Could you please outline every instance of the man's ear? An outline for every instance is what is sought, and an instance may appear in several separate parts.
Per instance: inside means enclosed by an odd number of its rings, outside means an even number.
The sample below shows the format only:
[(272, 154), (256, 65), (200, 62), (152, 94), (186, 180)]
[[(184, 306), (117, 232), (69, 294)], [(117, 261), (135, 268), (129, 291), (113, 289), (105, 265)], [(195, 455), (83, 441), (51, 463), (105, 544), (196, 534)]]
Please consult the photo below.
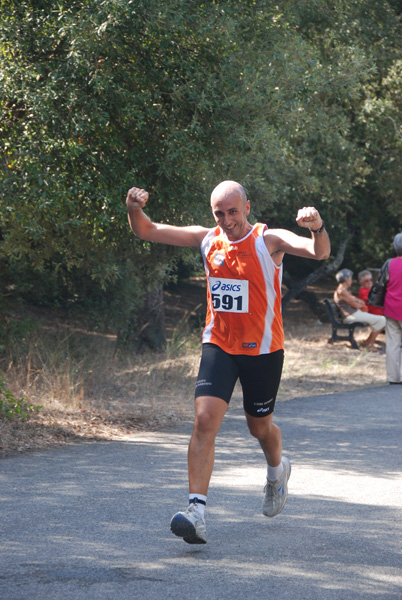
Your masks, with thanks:
[(250, 200), (247, 200), (245, 206), (246, 215), (249, 215), (250, 213), (251, 208), (250, 204)]

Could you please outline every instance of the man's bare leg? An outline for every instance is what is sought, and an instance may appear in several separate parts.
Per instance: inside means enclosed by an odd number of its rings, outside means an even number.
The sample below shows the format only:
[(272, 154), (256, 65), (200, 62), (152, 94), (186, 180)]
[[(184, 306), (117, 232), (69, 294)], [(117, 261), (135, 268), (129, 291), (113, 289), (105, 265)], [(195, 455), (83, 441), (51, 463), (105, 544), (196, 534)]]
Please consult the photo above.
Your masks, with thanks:
[(173, 517), (171, 521), (171, 531), (186, 542), (190, 544), (206, 544), (206, 528), (204, 516), (204, 509), (210, 480), (214, 464), (215, 448), (215, 439), (227, 409), (227, 403), (220, 398), (203, 396), (196, 399), (195, 404), (196, 412), (193, 431), (188, 451), (188, 464), (190, 503), (186, 511), (177, 513)]
[(220, 398), (203, 396), (195, 399), (195, 408), (196, 412), (192, 437), (189, 445), (188, 456), (189, 492), (202, 494), (206, 497), (214, 464), (215, 450), (215, 439), (220, 427), (228, 406), (226, 402)]
[(257, 418), (246, 414), (247, 423), (251, 434), (257, 438), (263, 451), (268, 464), (269, 466), (275, 467), (279, 465), (281, 461), (282, 451), (282, 438), (280, 429), (272, 422), (273, 414), (268, 415), (265, 417)]
[(267, 482), (264, 491), (264, 497), (262, 511), (265, 516), (273, 517), (279, 513), (285, 505), (288, 493), (287, 488), (287, 483), (290, 476), (291, 468), (290, 462), (286, 457), (282, 457), (282, 439), (280, 429), (272, 421), (272, 414), (261, 418), (257, 418), (246, 414), (247, 421), (251, 434), (257, 438), (263, 451), (268, 464)]

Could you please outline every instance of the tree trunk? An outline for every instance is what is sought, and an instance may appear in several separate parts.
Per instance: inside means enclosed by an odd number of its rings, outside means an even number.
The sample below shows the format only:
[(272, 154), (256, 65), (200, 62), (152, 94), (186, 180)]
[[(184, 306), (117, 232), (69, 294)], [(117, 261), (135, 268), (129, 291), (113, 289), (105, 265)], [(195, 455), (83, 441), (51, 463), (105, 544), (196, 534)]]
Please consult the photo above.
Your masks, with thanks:
[(165, 347), (166, 339), (166, 334), (163, 295), (163, 284), (157, 284), (150, 290), (146, 294), (144, 305), (140, 313), (133, 314), (129, 319), (127, 327), (119, 336), (118, 344), (122, 346), (129, 347), (140, 350), (147, 347), (153, 350), (161, 350)]
[(164, 348), (166, 341), (166, 334), (164, 308), (163, 293), (163, 284), (156, 284), (154, 288), (147, 292), (144, 309), (139, 318), (139, 338), (141, 346), (145, 345), (154, 350), (160, 350)]

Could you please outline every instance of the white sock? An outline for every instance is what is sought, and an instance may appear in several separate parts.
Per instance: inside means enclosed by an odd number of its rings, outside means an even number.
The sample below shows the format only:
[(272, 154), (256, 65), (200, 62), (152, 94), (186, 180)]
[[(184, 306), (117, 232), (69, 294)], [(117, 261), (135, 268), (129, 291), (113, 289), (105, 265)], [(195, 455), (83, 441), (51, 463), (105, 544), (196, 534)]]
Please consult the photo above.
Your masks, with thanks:
[(267, 476), (270, 481), (278, 480), (281, 476), (283, 471), (283, 467), (282, 460), (279, 465), (275, 467), (268, 465), (267, 472)]
[(197, 508), (198, 512), (201, 514), (202, 518), (204, 515), (206, 504), (207, 498), (205, 495), (193, 493), (189, 493), (189, 504), (191, 505), (195, 503), (197, 504)]

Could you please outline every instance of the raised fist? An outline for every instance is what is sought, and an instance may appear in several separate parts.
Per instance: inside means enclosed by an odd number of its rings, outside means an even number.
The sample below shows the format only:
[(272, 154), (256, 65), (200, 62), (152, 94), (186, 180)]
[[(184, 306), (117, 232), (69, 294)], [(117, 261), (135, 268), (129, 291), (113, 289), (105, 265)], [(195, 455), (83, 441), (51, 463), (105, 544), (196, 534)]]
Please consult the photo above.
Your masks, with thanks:
[(137, 187), (134, 187), (129, 190), (127, 195), (126, 202), (128, 208), (140, 209), (144, 208), (149, 197), (149, 193), (145, 190)]

